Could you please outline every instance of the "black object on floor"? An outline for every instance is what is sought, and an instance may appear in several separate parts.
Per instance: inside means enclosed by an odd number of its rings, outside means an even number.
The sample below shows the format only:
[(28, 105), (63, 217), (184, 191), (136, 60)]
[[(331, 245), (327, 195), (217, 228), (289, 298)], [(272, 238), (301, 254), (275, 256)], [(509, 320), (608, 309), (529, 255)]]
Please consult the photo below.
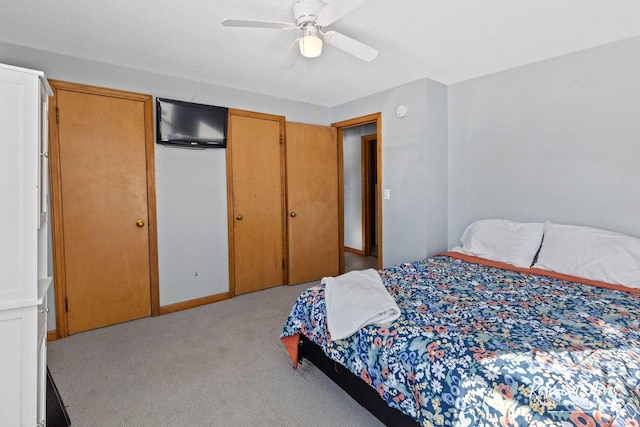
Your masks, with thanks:
[(49, 427), (69, 427), (71, 423), (64, 404), (48, 368), (47, 369), (46, 400), (46, 413), (47, 419), (45, 424)]

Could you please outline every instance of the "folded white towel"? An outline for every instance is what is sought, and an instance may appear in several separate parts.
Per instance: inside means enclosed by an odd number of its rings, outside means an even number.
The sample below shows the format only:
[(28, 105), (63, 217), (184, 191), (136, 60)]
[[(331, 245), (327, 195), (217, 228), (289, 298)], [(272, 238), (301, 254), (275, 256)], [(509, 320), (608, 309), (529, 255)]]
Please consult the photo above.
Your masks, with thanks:
[(321, 280), (325, 285), (325, 297), (327, 313), (327, 323), (329, 332), (333, 340), (337, 340), (347, 338), (366, 325), (375, 324), (381, 325), (397, 319), (400, 315), (400, 311), (395, 301), (388, 292), (376, 270), (372, 269), (354, 271), (335, 277), (326, 277)]

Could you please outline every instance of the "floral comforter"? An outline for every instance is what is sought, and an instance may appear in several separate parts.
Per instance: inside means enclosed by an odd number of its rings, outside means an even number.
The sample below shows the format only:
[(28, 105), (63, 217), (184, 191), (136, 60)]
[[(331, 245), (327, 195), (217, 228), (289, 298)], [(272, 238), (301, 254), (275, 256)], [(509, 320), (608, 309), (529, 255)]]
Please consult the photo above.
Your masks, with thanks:
[(414, 418), (423, 426), (640, 426), (640, 295), (491, 267), (445, 256), (439, 257), (398, 265), (379, 271), (384, 283), (403, 313), (392, 325), (366, 327), (347, 339), (332, 342), (326, 327), (324, 289), (321, 284), (305, 290), (298, 299), (284, 327), (282, 337), (302, 334), (321, 347), (329, 357), (343, 365), (373, 387), (387, 403)]

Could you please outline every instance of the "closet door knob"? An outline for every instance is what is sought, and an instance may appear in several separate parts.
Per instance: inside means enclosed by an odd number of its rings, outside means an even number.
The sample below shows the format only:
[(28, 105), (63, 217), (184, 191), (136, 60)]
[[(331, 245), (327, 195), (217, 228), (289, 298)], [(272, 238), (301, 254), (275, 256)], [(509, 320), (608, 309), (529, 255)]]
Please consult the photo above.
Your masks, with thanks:
[(141, 219), (140, 219), (136, 221), (136, 226), (140, 228), (142, 228), (144, 225), (145, 224), (143, 220)]
[(239, 221), (243, 219), (243, 216), (239, 214), (239, 215), (236, 216), (236, 219)]
[(294, 218), (298, 215), (294, 212), (291, 212), (290, 215), (293, 219)]

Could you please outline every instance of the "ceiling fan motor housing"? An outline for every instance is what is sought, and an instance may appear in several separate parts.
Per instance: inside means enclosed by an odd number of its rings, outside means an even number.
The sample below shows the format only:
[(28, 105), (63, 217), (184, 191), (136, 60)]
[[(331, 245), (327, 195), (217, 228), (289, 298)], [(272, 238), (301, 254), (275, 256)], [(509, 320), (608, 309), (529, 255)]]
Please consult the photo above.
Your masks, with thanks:
[(297, 26), (301, 27), (305, 27), (309, 25), (317, 25), (317, 12), (327, 4), (320, 0), (297, 0), (292, 7), (292, 12)]

